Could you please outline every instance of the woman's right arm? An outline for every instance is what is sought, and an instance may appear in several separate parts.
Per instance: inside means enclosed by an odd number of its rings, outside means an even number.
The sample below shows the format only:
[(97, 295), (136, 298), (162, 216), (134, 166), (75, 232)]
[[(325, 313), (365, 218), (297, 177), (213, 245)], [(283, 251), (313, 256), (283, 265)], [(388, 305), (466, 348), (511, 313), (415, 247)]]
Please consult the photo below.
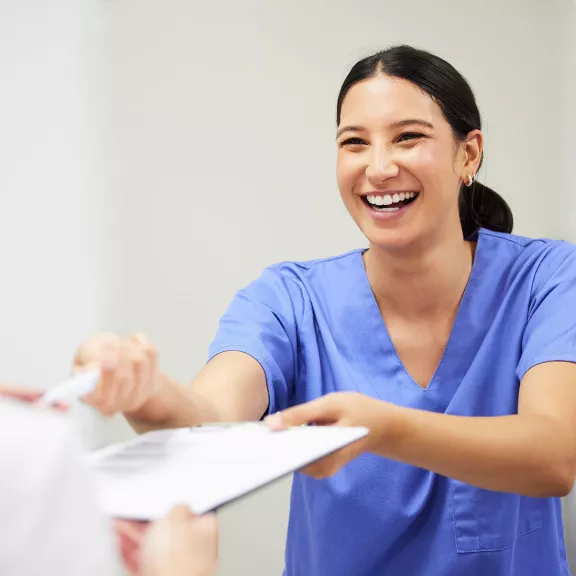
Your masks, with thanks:
[(138, 432), (159, 428), (172, 428), (189, 426), (205, 422), (228, 422), (258, 420), (265, 414), (268, 406), (268, 395), (265, 374), (260, 364), (252, 357), (242, 352), (228, 351), (216, 356), (204, 366), (189, 385), (182, 385), (161, 374), (163, 381), (158, 394), (152, 397), (136, 411), (124, 414), (132, 426)]
[(238, 292), (219, 322), (219, 329), (209, 349), (211, 359), (188, 386), (171, 380), (159, 367), (156, 351), (144, 335), (138, 334), (126, 339), (104, 333), (91, 337), (79, 348), (74, 361), (74, 371), (99, 370), (101, 377), (97, 390), (82, 399), (106, 415), (122, 412), (137, 432), (163, 428), (184, 427), (212, 421), (236, 421), (259, 420), (268, 411), (277, 411), (288, 407), (294, 397), (300, 362), (299, 328), (306, 309), (304, 292), (299, 283), (270, 267), (256, 280)]
[(82, 399), (107, 416), (122, 412), (135, 430), (140, 433), (155, 429), (182, 427), (213, 421), (235, 421), (258, 420), (265, 414), (269, 401), (265, 374), (259, 362), (249, 355), (241, 352), (226, 351), (217, 355), (201, 369), (190, 385), (184, 385), (173, 380), (161, 372), (158, 366), (156, 351), (143, 334), (126, 339), (110, 334), (99, 334), (90, 338), (80, 347), (74, 361), (74, 371), (101, 370), (101, 379), (96, 391)]

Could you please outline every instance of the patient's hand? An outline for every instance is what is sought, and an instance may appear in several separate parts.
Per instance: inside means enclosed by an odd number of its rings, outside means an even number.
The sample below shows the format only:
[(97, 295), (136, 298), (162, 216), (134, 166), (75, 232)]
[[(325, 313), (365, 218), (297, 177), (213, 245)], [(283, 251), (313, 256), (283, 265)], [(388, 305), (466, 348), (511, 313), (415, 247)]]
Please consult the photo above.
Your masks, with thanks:
[[(40, 402), (45, 391), (41, 389), (37, 389), (4, 383), (0, 382), (0, 398), (5, 397), (10, 398), (32, 404)], [(62, 403), (55, 403), (52, 407), (61, 412), (65, 412), (68, 410), (68, 406)]]
[(218, 558), (218, 527), (216, 517), (212, 514), (201, 516), (194, 516), (187, 508), (182, 506), (174, 509), (163, 519), (153, 524), (144, 536), (141, 557), (142, 576), (212, 576), (216, 574)]
[(176, 507), (164, 518), (154, 523), (120, 520), (115, 521), (115, 528), (121, 554), (125, 568), (133, 575), (144, 576), (214, 576), (217, 570), (218, 554), (218, 525), (214, 515), (195, 516), (185, 507)]

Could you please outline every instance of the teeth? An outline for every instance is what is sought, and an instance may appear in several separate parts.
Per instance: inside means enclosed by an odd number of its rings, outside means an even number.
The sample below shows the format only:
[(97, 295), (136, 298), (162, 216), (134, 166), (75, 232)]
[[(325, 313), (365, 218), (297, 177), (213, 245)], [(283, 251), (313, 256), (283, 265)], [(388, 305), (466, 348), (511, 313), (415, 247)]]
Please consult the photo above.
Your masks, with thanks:
[(403, 193), (390, 195), (388, 194), (383, 196), (379, 195), (368, 195), (367, 199), (369, 203), (378, 206), (390, 206), (391, 204), (410, 199), (415, 196), (415, 192), (409, 192)]
[(383, 197), (374, 195), (369, 195), (367, 198), (369, 203), (380, 206), (380, 205), (384, 205), (384, 201)]

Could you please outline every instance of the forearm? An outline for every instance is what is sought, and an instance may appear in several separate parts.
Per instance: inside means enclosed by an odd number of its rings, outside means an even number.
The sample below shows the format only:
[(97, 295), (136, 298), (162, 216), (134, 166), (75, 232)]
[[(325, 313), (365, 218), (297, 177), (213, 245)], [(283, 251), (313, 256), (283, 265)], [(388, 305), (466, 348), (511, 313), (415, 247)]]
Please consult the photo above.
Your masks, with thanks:
[(195, 392), (191, 384), (187, 386), (170, 379), (167, 375), (161, 375), (162, 381), (159, 393), (148, 401), (134, 413), (124, 413), (125, 417), (136, 432), (143, 433), (151, 430), (191, 426), (204, 422), (221, 420), (216, 407), (210, 400), (200, 393)]
[(226, 352), (217, 356), (202, 369), (190, 385), (183, 385), (163, 375), (158, 394), (133, 413), (125, 413), (127, 420), (136, 431), (140, 433), (154, 429), (184, 427), (195, 425), (205, 422), (257, 420), (263, 416), (268, 404), (268, 395), (264, 373), (260, 365), (248, 355), (238, 352)]
[(472, 418), (394, 407), (391, 438), (383, 438), (373, 451), (383, 456), (408, 463), (466, 483), (490, 490), (515, 493), (538, 497), (562, 495), (570, 491), (573, 480), (575, 456), (572, 449), (573, 443), (561, 425), (551, 418), (534, 415), (516, 415), (497, 417)]

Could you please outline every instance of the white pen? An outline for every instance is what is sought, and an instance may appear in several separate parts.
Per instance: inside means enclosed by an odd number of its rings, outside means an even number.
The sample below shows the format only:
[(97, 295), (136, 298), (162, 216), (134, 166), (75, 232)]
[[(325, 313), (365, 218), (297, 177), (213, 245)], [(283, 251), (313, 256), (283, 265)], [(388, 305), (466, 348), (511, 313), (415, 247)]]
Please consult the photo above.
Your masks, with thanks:
[(94, 391), (100, 379), (100, 372), (86, 372), (77, 374), (49, 389), (43, 396), (41, 402), (48, 405), (60, 402), (65, 402), (78, 399)]

